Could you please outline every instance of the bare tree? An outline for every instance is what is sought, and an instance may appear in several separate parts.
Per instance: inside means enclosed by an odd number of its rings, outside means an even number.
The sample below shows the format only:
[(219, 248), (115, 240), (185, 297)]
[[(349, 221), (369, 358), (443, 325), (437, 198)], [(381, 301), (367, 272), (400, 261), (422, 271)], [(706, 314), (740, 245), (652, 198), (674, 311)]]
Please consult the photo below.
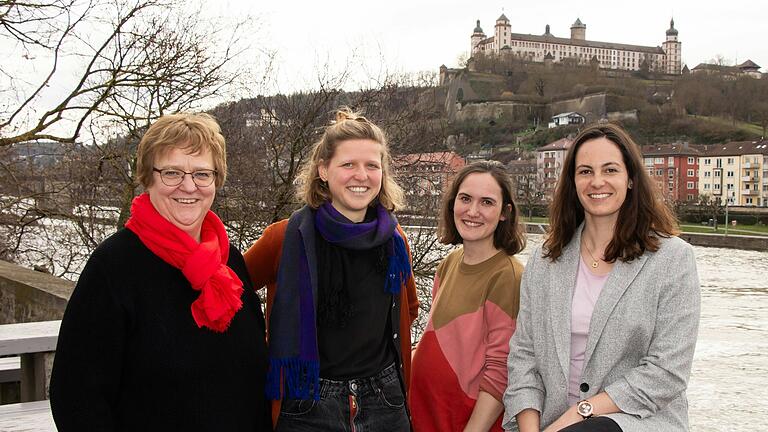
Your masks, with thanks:
[[(149, 121), (168, 111), (192, 108), (213, 97), (240, 77), (241, 69), (229, 67), (234, 57), (242, 52), (240, 37), (243, 23), (210, 23), (200, 18), (200, 11), (179, 0), (40, 0), (31, 2), (7, 1), (0, 3), (0, 38), (15, 43), (11, 54), (17, 56), (20, 67), (29, 67), (31, 61), (45, 72), (22, 79), (14, 77), (30, 75), (4, 68), (0, 91), (5, 98), (0, 115), (0, 146), (35, 140), (47, 140), (68, 143), (76, 142), (83, 130), (99, 122), (99, 130), (111, 122), (120, 122), (121, 131), (138, 130)], [(54, 86), (67, 88), (66, 94), (55, 94), (50, 88)], [(76, 76), (72, 82), (67, 78), (74, 69)]]

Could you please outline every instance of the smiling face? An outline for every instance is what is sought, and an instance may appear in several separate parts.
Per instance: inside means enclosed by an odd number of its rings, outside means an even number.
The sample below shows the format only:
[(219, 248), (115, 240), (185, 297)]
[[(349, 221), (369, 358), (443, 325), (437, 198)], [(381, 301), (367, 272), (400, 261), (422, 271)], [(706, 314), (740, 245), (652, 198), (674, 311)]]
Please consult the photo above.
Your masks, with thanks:
[[(166, 186), (162, 181), (159, 173), (155, 172), (153, 176), (153, 182), (147, 189), (154, 208), (165, 218), (199, 242), (202, 223), (214, 200), (216, 191), (215, 184), (205, 187), (199, 187), (193, 181), (191, 175), (184, 175), (181, 183), (176, 186)], [(174, 169), (187, 172), (192, 172), (200, 170), (215, 170), (212, 154), (208, 151), (194, 154), (187, 154), (184, 148), (173, 147), (155, 158), (154, 167), (160, 170), (167, 169)]]
[(354, 222), (360, 222), (364, 219), (368, 206), (378, 195), (381, 189), (382, 181), (382, 145), (375, 141), (367, 139), (344, 140), (337, 144), (332, 158), (328, 162), (323, 161), (319, 167), (319, 174), (322, 180), (327, 181), (331, 197), (332, 206), (350, 220)]
[(602, 137), (586, 141), (579, 147), (575, 159), (575, 185), (579, 200), (585, 211), (585, 219), (606, 218), (611, 222), (615, 224), (620, 209), (626, 199), (629, 182), (628, 172), (618, 145), (606, 138)]
[(503, 204), (502, 189), (490, 173), (473, 173), (466, 176), (459, 187), (453, 206), (453, 213), (454, 223), (465, 247), (493, 247), (493, 238), (495, 230), (499, 222), (506, 219), (502, 216)]

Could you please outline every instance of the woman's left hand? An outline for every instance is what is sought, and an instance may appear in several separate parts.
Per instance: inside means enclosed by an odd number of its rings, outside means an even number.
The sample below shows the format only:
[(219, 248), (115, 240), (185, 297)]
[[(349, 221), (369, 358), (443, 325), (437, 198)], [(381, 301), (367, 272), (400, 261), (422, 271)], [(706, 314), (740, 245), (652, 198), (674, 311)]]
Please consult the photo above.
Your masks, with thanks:
[(543, 432), (555, 432), (559, 431), (564, 428), (583, 420), (583, 418), (577, 413), (576, 406), (572, 406), (567, 410), (554, 422), (545, 428)]

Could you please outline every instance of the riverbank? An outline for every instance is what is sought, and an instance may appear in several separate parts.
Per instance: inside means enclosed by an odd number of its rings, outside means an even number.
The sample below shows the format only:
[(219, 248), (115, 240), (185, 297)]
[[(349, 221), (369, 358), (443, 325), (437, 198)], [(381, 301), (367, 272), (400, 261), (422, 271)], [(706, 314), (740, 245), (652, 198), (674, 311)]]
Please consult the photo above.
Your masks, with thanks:
[[(682, 232), (679, 237), (689, 243), (696, 246), (715, 247), (734, 249), (761, 251), (768, 251), (768, 236), (730, 235), (706, 233), (702, 233)], [(544, 234), (548, 226), (546, 223), (535, 223), (525, 222), (526, 232), (536, 234)]]

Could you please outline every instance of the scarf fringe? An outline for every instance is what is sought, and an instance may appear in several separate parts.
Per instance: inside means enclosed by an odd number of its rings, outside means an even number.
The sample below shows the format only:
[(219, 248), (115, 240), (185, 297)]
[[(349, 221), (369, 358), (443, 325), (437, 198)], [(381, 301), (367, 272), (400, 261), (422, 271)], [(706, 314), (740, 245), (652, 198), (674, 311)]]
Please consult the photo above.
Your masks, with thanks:
[(393, 249), (393, 254), (389, 257), (388, 262), (387, 278), (385, 286), (385, 291), (391, 294), (399, 294), (402, 286), (407, 282), (411, 274), (411, 266), (404, 240), (396, 230), (392, 237)]
[(267, 376), (266, 391), (266, 395), (270, 400), (292, 399), (299, 400), (320, 399), (319, 366), (319, 361), (315, 360), (303, 360), (295, 358), (290, 358), (274, 359), (270, 359), (270, 367)]

